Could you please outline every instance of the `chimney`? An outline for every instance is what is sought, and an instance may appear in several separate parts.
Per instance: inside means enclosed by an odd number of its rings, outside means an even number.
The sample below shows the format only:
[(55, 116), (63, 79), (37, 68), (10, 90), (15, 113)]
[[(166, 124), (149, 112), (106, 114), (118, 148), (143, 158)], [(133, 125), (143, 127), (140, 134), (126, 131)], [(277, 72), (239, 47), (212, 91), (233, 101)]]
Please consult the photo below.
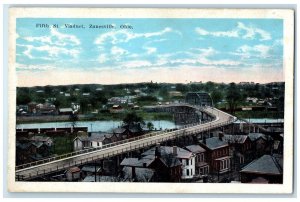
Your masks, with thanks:
[(207, 145), (206, 144), (206, 135), (204, 135), (203, 138), (203, 144)]
[(160, 145), (158, 142), (155, 149), (155, 158), (157, 158), (161, 157), (160, 146)]
[(224, 136), (222, 132), (219, 132), (219, 140), (222, 141), (223, 141), (223, 136)]
[(177, 146), (173, 146), (173, 153), (176, 157), (177, 155)]
[(135, 168), (136, 167), (132, 166), (132, 181), (136, 181), (136, 173)]

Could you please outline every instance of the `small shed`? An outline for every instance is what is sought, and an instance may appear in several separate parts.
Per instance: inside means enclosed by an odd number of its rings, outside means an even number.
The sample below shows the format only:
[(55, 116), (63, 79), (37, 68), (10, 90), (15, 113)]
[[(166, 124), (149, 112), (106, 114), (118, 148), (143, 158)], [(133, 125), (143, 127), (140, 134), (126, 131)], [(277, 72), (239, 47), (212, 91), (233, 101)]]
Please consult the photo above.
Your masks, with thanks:
[(66, 172), (66, 177), (68, 181), (78, 181), (80, 178), (80, 171), (81, 171), (79, 167), (73, 167), (69, 168)]

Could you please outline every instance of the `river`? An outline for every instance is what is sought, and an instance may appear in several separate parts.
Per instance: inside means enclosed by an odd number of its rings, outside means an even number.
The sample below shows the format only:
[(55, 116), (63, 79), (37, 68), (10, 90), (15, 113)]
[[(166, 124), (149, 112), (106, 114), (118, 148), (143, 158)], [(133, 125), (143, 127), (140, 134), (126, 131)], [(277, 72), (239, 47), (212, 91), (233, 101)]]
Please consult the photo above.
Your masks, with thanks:
[[(88, 131), (98, 132), (99, 131), (106, 132), (118, 127), (121, 126), (122, 122), (120, 121), (79, 121), (75, 123), (77, 127), (88, 127)], [(71, 122), (48, 122), (44, 123), (39, 123), (21, 124), (17, 124), (17, 129), (38, 128), (54, 128), (67, 127), (71, 127)], [(174, 128), (176, 127), (175, 123), (171, 121), (161, 120), (154, 120), (156, 121), (151, 121), (156, 129), (162, 128), (163, 129), (167, 129)], [(284, 122), (284, 119), (246, 119), (249, 121), (253, 123), (280, 123)], [(240, 123), (240, 121), (236, 121), (236, 123)], [(146, 123), (148, 122), (147, 120)]]
[[(122, 122), (120, 121), (80, 121), (76, 122), (76, 127), (88, 127), (88, 131), (91, 132), (100, 132), (98, 131), (107, 132), (122, 125)], [(44, 123), (39, 123), (21, 124), (17, 124), (17, 129), (38, 128), (54, 128), (67, 127), (71, 127), (71, 122), (48, 122)], [(162, 128), (163, 129), (167, 129), (174, 128), (176, 127), (175, 123), (171, 121), (161, 120), (154, 120), (156, 121), (151, 121), (156, 129)], [(146, 125), (148, 122), (150, 121), (146, 121)]]

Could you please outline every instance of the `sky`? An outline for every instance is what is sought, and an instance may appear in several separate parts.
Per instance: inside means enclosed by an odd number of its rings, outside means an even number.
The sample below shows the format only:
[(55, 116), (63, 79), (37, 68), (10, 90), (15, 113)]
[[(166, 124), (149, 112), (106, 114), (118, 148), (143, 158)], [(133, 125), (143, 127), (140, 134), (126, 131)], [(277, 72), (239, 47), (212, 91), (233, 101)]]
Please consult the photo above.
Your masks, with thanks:
[[(283, 21), (279, 19), (161, 19), (103, 19), (82, 18), (78, 19), (54, 18), (41, 19), (33, 18), (18, 18), (17, 22), (16, 57), (16, 66), (18, 86), (35, 86), (94, 83), (107, 84), (146, 82), (167, 82), (172, 83), (205, 82), (209, 81), (218, 82), (253, 82), (264, 83), (278, 81), (284, 81), (283, 62)], [(66, 24), (73, 26), (78, 24), (79, 28), (67, 28)], [(89, 28), (90, 25), (102, 26), (102, 28)], [(46, 24), (50, 27), (40, 27), (39, 24)], [(104, 28), (105, 24), (115, 28)]]

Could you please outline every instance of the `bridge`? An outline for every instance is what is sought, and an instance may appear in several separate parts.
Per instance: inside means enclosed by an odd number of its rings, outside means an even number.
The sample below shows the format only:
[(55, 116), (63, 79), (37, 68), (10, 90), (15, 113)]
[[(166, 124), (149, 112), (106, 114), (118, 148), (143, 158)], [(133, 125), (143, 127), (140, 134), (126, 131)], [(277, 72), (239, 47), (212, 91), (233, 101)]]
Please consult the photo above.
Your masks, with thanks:
[(186, 107), (191, 108), (200, 113), (205, 113), (212, 118), (207, 121), (194, 123), (182, 126), (178, 128), (164, 130), (162, 131), (148, 133), (144, 135), (111, 143), (103, 146), (100, 148), (94, 148), (86, 149), (47, 159), (17, 166), (15, 168), (16, 180), (31, 180), (65, 170), (73, 166), (78, 166), (97, 161), (103, 159), (115, 156), (132, 151), (155, 145), (158, 143), (169, 141), (180, 137), (194, 135), (228, 125), (236, 121), (236, 117), (212, 107), (202, 107), (181, 103), (179, 104), (175, 104), (156, 106), (154, 107), (173, 109), (177, 107)]

